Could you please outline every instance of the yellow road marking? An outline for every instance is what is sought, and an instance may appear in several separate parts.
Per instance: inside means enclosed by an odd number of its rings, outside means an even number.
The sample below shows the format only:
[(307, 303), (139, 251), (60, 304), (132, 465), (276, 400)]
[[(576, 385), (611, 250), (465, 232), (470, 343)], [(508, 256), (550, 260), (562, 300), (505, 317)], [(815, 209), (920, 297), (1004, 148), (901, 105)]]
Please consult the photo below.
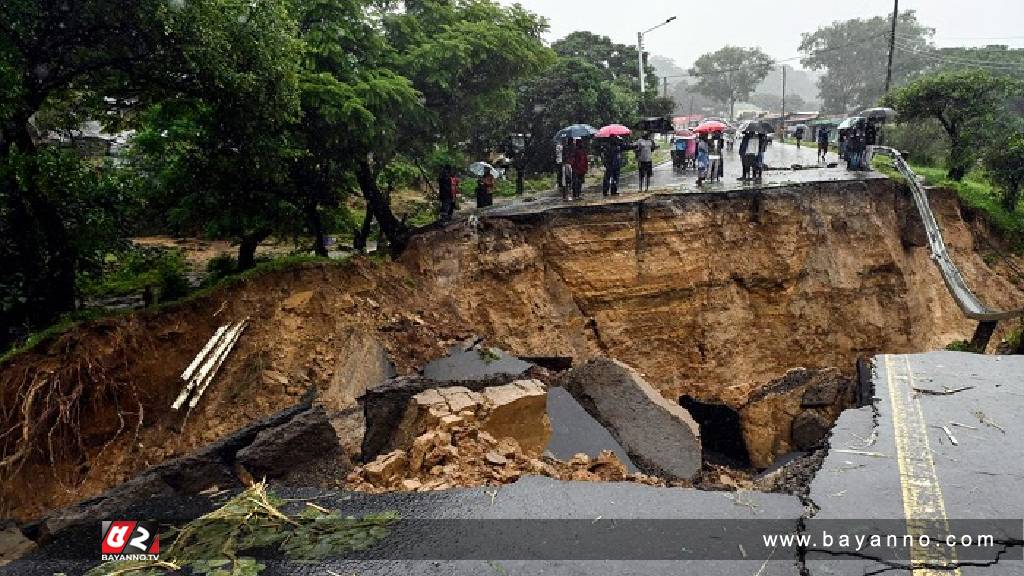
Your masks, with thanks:
[[(923, 535), (935, 536), (937, 532), (948, 533), (949, 525), (943, 498), (929, 444), (927, 429), (920, 404), (913, 391), (913, 376), (907, 356), (899, 356), (902, 366), (898, 366), (892, 355), (884, 355), (884, 361), (887, 384), (889, 391), (905, 517), (909, 534), (917, 538)], [(914, 576), (961, 576), (960, 569), (939, 569), (933, 567), (954, 566), (957, 560), (954, 549), (933, 547), (927, 548), (913, 547), (911, 555)]]

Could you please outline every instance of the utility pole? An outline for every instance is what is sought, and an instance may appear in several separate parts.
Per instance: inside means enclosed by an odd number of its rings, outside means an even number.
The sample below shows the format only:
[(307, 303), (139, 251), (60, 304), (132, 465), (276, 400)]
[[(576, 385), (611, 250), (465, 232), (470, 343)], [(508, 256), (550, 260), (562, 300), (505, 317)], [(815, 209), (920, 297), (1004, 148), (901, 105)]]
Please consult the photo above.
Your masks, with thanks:
[(638, 72), (640, 83), (640, 87), (641, 97), (646, 91), (645, 67), (643, 41), (644, 35), (673, 21), (678, 17), (673, 16), (661, 23), (645, 31), (639, 32), (637, 34), (638, 68)]
[(637, 42), (638, 58), (638, 72), (640, 83), (640, 92), (642, 96), (646, 90), (644, 59), (643, 56), (643, 32), (638, 32), (637, 36), (638, 38)]
[(786, 81), (787, 77), (786, 76), (787, 72), (785, 63), (782, 67), (782, 96), (781, 111), (780, 124), (782, 133), (781, 138), (783, 141), (786, 133), (785, 128), (785, 123)]
[(664, 77), (663, 78), (663, 97), (667, 98), (668, 96), (667, 91), (668, 93), (668, 77), (666, 76)]
[(888, 94), (890, 88), (892, 76), (892, 70), (894, 53), (898, 14), (898, 4), (899, 0), (894, 0), (894, 9), (892, 19), (890, 41), (887, 70), (885, 85), (885, 93)]

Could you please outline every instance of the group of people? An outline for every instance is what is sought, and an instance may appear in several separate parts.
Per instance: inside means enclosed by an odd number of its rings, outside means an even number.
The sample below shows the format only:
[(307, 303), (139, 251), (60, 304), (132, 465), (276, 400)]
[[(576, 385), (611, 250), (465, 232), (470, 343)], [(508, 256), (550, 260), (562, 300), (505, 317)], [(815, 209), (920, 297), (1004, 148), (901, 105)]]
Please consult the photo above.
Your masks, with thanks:
[[(458, 175), (458, 171), (451, 164), (445, 164), (440, 169), (438, 177), (438, 196), (440, 204), (439, 213), (440, 220), (444, 222), (450, 221), (457, 207), (457, 202), (461, 193), (459, 187), (461, 180)], [(475, 192), (477, 208), (481, 208), (493, 205), (493, 194), (496, 183), (495, 176), (490, 167), (485, 167), (482, 175), (477, 179)]]
[(878, 137), (878, 127), (876, 123), (860, 117), (851, 127), (839, 131), (839, 157), (846, 160), (848, 170), (855, 171), (868, 170), (870, 160), (866, 154), (868, 146), (876, 145)]
[[(635, 151), (639, 170), (640, 190), (649, 190), (653, 173), (653, 152), (659, 147), (647, 132), (634, 142), (630, 142), (622, 137), (614, 137), (601, 140), (600, 155), (604, 169), (604, 175), (602, 181), (603, 196), (618, 195), (621, 170), (625, 162), (624, 155), (627, 151)], [(590, 167), (588, 146), (585, 140), (580, 138), (562, 140), (556, 144), (556, 165), (558, 169), (558, 184), (561, 191), (563, 200), (572, 200), (581, 198), (585, 179)]]

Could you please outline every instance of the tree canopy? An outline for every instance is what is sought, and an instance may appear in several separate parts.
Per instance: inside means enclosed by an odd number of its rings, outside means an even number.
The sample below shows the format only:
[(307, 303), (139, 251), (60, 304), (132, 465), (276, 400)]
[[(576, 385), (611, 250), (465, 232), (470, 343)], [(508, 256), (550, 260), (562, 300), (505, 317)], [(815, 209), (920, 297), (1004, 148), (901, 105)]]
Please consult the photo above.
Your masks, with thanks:
[(912, 121), (935, 119), (941, 124), (950, 141), (950, 151), (947, 166), (950, 179), (961, 180), (977, 157), (978, 145), (985, 134), (990, 133), (999, 111), (1006, 105), (1007, 99), (1012, 92), (1019, 92), (1019, 86), (1006, 77), (997, 76), (983, 70), (958, 70), (922, 76), (889, 93), (884, 102), (898, 111), (901, 121)]
[(690, 70), (690, 74), (698, 78), (695, 88), (697, 92), (729, 106), (729, 116), (733, 118), (736, 101), (746, 100), (758, 85), (767, 75), (774, 65), (773, 59), (758, 48), (746, 48), (731, 46), (726, 46), (715, 52), (706, 54), (698, 58)]
[[(817, 83), (825, 112), (842, 114), (873, 105), (883, 96), (891, 28), (891, 17), (880, 16), (868, 19), (855, 19), (838, 22), (803, 35), (799, 49), (804, 55), (801, 62), (807, 69), (826, 71)], [(897, 23), (898, 52), (893, 64), (892, 86), (899, 86), (926, 67), (928, 61), (918, 53), (929, 50), (933, 31), (920, 23), (912, 9), (900, 13)]]

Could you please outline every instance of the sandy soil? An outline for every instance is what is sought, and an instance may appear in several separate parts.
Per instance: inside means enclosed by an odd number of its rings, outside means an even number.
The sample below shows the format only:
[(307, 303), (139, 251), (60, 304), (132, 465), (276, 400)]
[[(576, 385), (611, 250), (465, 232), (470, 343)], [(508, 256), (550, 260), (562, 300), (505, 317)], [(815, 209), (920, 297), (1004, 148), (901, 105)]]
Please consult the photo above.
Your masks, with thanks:
[[(837, 368), (850, 375), (857, 357), (875, 353), (933, 349), (970, 336), (975, 326), (960, 315), (923, 247), (903, 245), (909, 203), (888, 181), (827, 184), (813, 191), (777, 190), (761, 194), (687, 195), (639, 206), (577, 208), (516, 219), (490, 219), (475, 227), (463, 224), (420, 234), (400, 261), (386, 264), (359, 257), (343, 264), (305, 265), (248, 280), (167, 309), (93, 322), (45, 342), (0, 367), (0, 432), (12, 431), (0, 438), (0, 514), (25, 518), (99, 493), (152, 465), (185, 453), (295, 402), (310, 387), (327, 388), (347, 355), (354, 330), (375, 335), (404, 374), (444, 354), (448, 344), (477, 334), (516, 354), (536, 356), (570, 355), (578, 361), (603, 353), (634, 365), (669, 398), (686, 393), (706, 400), (737, 401), (793, 367)], [(186, 422), (168, 406), (181, 388), (180, 374), (218, 326), (249, 316), (252, 323), (207, 395)], [(958, 202), (950, 194), (936, 193), (934, 199), (949, 244), (969, 281), (997, 307), (1024, 301), (1023, 292), (993, 271), (976, 252), (975, 234), (987, 233), (962, 221)], [(194, 246), (197, 262), (224, 248), (215, 243)], [(14, 459), (21, 446), (32, 450)]]

